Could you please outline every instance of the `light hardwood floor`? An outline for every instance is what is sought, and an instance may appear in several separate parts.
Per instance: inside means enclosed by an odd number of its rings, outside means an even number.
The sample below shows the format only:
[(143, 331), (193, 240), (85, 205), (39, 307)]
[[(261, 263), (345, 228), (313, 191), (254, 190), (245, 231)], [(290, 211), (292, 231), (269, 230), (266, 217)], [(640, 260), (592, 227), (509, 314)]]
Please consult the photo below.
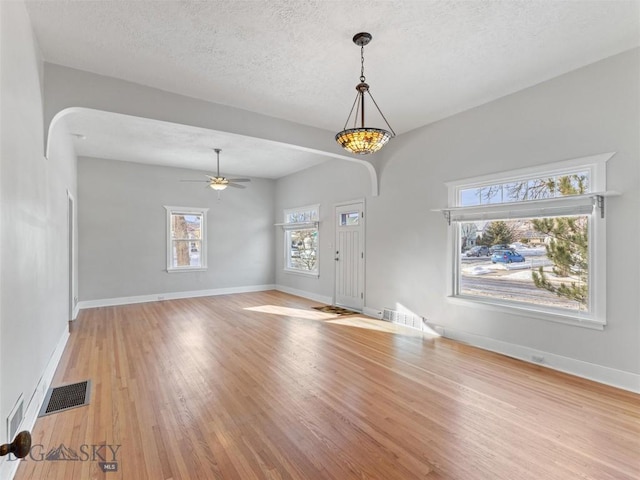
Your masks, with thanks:
[[(70, 480), (77, 479), (137, 480), (184, 479), (334, 479), (585, 480), (637, 480), (640, 476), (640, 396), (414, 331), (363, 317), (332, 317), (308, 308), (314, 303), (276, 291), (90, 309), (80, 313), (54, 381), (54, 386), (89, 379), (93, 380), (92, 404), (39, 419), (33, 432), (36, 453), (21, 463), (16, 479)], [(118, 472), (103, 473), (97, 461), (38, 461), (38, 455), (62, 444), (78, 453), (92, 450), (81, 445), (121, 445), (116, 454)], [(113, 456), (105, 447), (97, 452), (108, 461)]]

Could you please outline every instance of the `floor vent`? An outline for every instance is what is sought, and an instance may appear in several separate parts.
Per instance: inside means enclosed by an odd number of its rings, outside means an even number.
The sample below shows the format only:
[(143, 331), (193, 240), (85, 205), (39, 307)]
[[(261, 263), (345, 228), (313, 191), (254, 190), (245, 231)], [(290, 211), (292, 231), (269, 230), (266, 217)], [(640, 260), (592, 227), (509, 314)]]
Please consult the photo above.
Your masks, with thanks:
[(42, 407), (39, 414), (39, 417), (90, 404), (89, 403), (91, 383), (89, 379), (85, 381), (49, 389)]
[(383, 311), (383, 320), (398, 324), (403, 325), (420, 330), (424, 330), (425, 318), (411, 313), (405, 313), (385, 308)]

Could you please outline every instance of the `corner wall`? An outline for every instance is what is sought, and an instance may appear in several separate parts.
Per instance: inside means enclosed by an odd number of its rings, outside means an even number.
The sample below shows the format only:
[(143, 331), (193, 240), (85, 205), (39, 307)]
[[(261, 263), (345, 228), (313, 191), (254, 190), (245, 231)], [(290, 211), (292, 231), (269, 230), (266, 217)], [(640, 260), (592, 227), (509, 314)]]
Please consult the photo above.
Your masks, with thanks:
[[(640, 232), (640, 49), (634, 49), (403, 135), (390, 142), (376, 162), (380, 177), (380, 196), (366, 198), (366, 275), (365, 312), (379, 312), (385, 307), (414, 313), (443, 328), (446, 336), (526, 360), (543, 355), (547, 366), (640, 392), (640, 250), (636, 247)], [(607, 198), (607, 325), (603, 332), (562, 324), (448, 299), (447, 279), (452, 268), (448, 260), (448, 226), (442, 215), (431, 210), (447, 206), (448, 194), (445, 182), (607, 152), (617, 152), (608, 163), (608, 189), (621, 192), (623, 196)], [(283, 273), (282, 231), (275, 231), (276, 279), (278, 286), (321, 298), (333, 297), (333, 239), (332, 204), (366, 196), (360, 171), (340, 162), (331, 162), (278, 180), (275, 218), (282, 218), (282, 209), (317, 203), (321, 203), (320, 279)]]
[(333, 250), (335, 239), (335, 221), (333, 216), (335, 204), (365, 198), (365, 212), (371, 190), (369, 173), (363, 166), (349, 161), (333, 160), (277, 180), (275, 211), (276, 222), (283, 222), (283, 210), (315, 204), (320, 204), (319, 251), (319, 278), (314, 278), (284, 271), (284, 233), (282, 228), (273, 228), (275, 235), (275, 247), (272, 251), (275, 257), (275, 268), (276, 282), (279, 289), (315, 299), (320, 302), (330, 303), (334, 295), (335, 256)]
[[(23, 396), (26, 415), (22, 428), (29, 428), (47, 387), (57, 361), (53, 352), (60, 352), (68, 335), (69, 287), (67, 192), (75, 193), (75, 157), (70, 138), (62, 131), (54, 141), (50, 158), (43, 158), (43, 112), (41, 80), (42, 62), (25, 7), (22, 2), (0, 2), (0, 119), (0, 289), (0, 443), (7, 441), (6, 419), (19, 396)], [(4, 457), (0, 462), (0, 478), (9, 478), (10, 462)]]
[[(510, 345), (524, 351), (537, 351), (584, 364), (587, 368), (611, 370), (627, 377), (640, 391), (640, 302), (640, 251), (637, 247), (640, 228), (640, 49), (634, 49), (401, 136), (389, 145), (381, 176), (380, 197), (370, 199), (368, 221), (367, 306), (376, 309), (402, 306), (441, 326), (453, 335), (483, 345)], [(544, 321), (523, 315), (509, 314), (472, 305), (462, 305), (449, 300), (446, 279), (451, 268), (447, 258), (447, 224), (440, 213), (430, 211), (448, 205), (445, 182), (605, 152), (618, 152), (607, 164), (607, 189), (621, 192), (623, 196), (607, 199), (607, 325), (604, 332)]]

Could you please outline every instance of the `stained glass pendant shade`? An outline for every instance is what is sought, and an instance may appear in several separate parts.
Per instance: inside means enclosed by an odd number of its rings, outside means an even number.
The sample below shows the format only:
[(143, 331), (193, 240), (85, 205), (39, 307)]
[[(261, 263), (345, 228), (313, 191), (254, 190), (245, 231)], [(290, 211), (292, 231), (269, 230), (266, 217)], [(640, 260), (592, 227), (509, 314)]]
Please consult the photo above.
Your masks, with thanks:
[[(364, 69), (364, 46), (368, 44), (372, 38), (371, 34), (364, 32), (356, 34), (353, 38), (353, 41), (356, 45), (361, 47), (361, 70), (360, 83), (356, 86), (357, 94), (351, 110), (345, 123), (344, 130), (336, 134), (335, 138), (338, 144), (351, 153), (363, 155), (373, 153), (378, 151), (396, 134), (393, 130), (386, 119), (369, 91), (369, 85), (365, 82)], [(389, 129), (389, 131), (379, 128), (365, 127), (365, 95), (368, 95)], [(354, 128), (346, 128), (353, 116)], [(360, 127), (357, 126), (358, 119), (360, 119)]]

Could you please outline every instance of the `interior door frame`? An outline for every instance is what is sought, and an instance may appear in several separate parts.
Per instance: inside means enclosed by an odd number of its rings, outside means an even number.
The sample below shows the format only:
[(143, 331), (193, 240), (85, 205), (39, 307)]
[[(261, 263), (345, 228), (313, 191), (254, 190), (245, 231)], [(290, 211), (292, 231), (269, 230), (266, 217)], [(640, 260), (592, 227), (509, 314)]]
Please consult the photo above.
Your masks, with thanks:
[[(362, 309), (364, 309), (366, 298), (366, 202), (364, 198), (351, 199), (353, 200), (344, 201), (333, 204), (332, 215), (333, 237), (332, 250), (332, 254), (335, 253), (338, 241), (338, 227), (337, 212), (338, 208), (350, 205), (358, 204), (362, 204), (362, 218), (364, 221), (362, 224), (362, 263), (361, 267), (362, 271), (362, 275), (360, 289), (362, 293)], [(338, 305), (337, 301), (338, 297), (337, 286), (337, 262), (334, 262), (333, 275), (334, 295), (333, 293), (334, 304)]]
[(72, 193), (67, 189), (67, 231), (68, 241), (67, 245), (68, 259), (68, 310), (69, 320), (75, 320), (77, 298), (75, 290), (76, 280), (75, 282), (76, 262), (76, 220), (77, 216), (76, 211), (76, 202)]

